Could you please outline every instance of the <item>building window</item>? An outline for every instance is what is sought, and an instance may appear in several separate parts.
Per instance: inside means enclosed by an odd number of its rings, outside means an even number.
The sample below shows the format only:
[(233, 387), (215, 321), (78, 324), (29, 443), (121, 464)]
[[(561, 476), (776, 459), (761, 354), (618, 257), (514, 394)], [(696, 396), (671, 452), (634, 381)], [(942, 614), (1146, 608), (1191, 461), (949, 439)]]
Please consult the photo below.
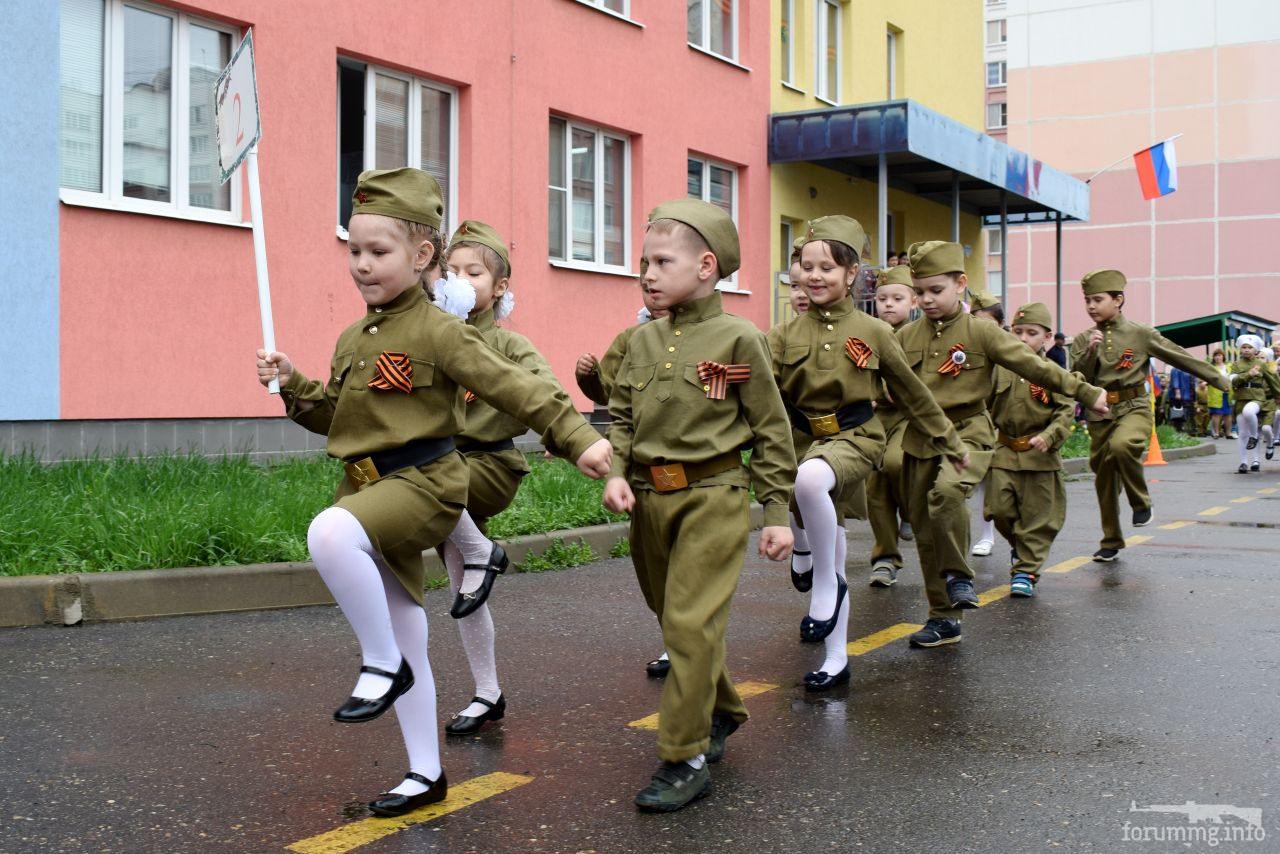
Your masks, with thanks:
[(623, 271), (629, 266), (629, 186), (630, 156), (628, 140), (621, 136), (557, 117), (551, 117), (549, 129), (549, 258), (556, 261)]
[(736, 62), (738, 49), (737, 38), (737, 12), (738, 0), (686, 0), (687, 10), (687, 39), (690, 45)]
[(341, 57), (337, 64), (338, 86), (338, 225), (343, 237), (352, 209), (352, 196), (360, 173), (367, 169), (414, 167), (431, 173), (439, 182), (444, 198), (445, 219), (442, 228), (446, 232), (456, 220), (456, 158), (457, 98), (455, 90), (441, 84)]
[(1004, 292), (1004, 275), (1002, 271), (997, 271), (989, 270), (986, 274), (987, 292), (993, 296), (1002, 297)]
[(898, 73), (898, 55), (900, 44), (901, 32), (890, 28), (887, 33), (886, 45), (887, 57), (887, 84), (886, 97), (891, 100), (899, 96), (897, 83)]
[(1000, 228), (990, 228), (986, 230), (987, 240), (987, 253), (993, 255), (1000, 255), (1002, 251), (1002, 234)]
[(997, 62), (989, 62), (986, 65), (987, 77), (987, 86), (992, 87), (1006, 85), (1006, 62), (1002, 60)]
[(577, 0), (579, 2), (611, 12), (624, 17), (627, 17), (629, 13), (629, 0)]
[(214, 83), (231, 56), (236, 30), (163, 8), (114, 0), (65, 0), (60, 5), (60, 182), (66, 202), (105, 205), (133, 211), (239, 222), (238, 182), (220, 183), (213, 106)]
[(816, 5), (816, 94), (820, 98), (834, 104), (840, 101), (839, 85), (841, 73), (842, 24), (842, 5), (840, 0), (817, 0)]
[(988, 129), (1004, 129), (1007, 125), (1007, 103), (1002, 102), (987, 104), (987, 125)]
[(781, 16), (780, 37), (782, 82), (789, 84), (794, 84), (794, 49), (795, 17), (794, 0), (781, 0)]
[[(690, 197), (708, 202), (724, 210), (731, 218), (736, 226), (738, 221), (737, 210), (737, 190), (738, 174), (736, 168), (703, 158), (699, 156), (689, 155), (687, 162), (687, 192)], [(718, 287), (730, 289), (734, 289), (737, 276), (736, 272), (720, 282)]]
[(791, 263), (790, 259), (793, 251), (795, 222), (784, 217), (780, 222), (780, 248), (779, 269), (782, 280), (788, 283)]
[(986, 44), (990, 46), (1001, 45), (1007, 43), (1007, 21), (1004, 19), (986, 21)]

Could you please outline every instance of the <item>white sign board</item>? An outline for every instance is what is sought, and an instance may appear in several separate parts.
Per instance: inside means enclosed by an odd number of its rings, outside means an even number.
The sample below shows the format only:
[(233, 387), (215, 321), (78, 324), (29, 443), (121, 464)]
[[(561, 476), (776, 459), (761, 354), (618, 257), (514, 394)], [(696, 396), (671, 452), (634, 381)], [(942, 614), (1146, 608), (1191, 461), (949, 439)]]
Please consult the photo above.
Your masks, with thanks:
[(258, 141), (261, 134), (252, 41), (252, 30), (249, 30), (215, 84), (215, 101), (218, 150), (222, 184), (226, 183), (248, 153)]

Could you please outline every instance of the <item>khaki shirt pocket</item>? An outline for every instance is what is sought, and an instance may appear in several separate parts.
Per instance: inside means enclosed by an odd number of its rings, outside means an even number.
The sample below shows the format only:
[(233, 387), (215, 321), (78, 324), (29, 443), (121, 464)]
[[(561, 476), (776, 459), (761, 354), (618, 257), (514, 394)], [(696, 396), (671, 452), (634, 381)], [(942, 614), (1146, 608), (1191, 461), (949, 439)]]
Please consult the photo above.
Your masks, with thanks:
[(1012, 377), (1005, 373), (1001, 372), (994, 383), (994, 392), (997, 396), (1005, 394), (1013, 385), (1014, 381)]
[(656, 369), (656, 363), (641, 365), (632, 365), (628, 367), (624, 380), (633, 390), (641, 391), (651, 385)]
[(919, 373), (923, 363), (925, 351), (921, 349), (904, 350), (907, 365), (911, 368), (913, 372)]
[(987, 356), (981, 353), (966, 352), (966, 360), (961, 369), (965, 371), (987, 371), (989, 364)]
[(411, 357), (410, 361), (412, 368), (412, 385), (414, 389), (424, 388), (428, 388), (432, 386), (434, 381), (435, 363), (427, 360), (416, 359)]
[(341, 389), (350, 371), (354, 354), (351, 352), (336, 355), (331, 364), (331, 373), (330, 384), (335, 390)]

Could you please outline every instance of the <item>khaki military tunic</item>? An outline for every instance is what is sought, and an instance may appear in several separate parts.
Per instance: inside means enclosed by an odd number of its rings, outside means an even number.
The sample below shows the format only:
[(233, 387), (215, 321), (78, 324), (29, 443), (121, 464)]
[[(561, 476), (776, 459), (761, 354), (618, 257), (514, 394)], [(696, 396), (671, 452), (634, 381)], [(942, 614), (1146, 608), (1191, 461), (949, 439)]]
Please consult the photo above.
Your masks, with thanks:
[(1001, 366), (996, 372), (989, 408), (999, 435), (1015, 441), (1041, 436), (1050, 448), (1047, 453), (1031, 448), (1017, 450), (998, 440), (993, 454), (984, 501), (984, 518), (994, 520), (997, 529), (1012, 546), (1018, 557), (1011, 567), (1011, 573), (1023, 572), (1038, 578), (1051, 546), (1066, 520), (1066, 496), (1061, 471), (1060, 449), (1073, 430), (1075, 403), (1065, 395), (1049, 392), (1047, 404), (1032, 392), (1032, 384)]
[[(280, 391), (289, 417), (307, 429), (328, 437), (327, 448), (329, 455), (349, 462), (417, 440), (458, 436), (464, 427), (464, 388), (473, 390), (479, 398), (548, 434), (576, 460), (600, 435), (581, 417), (558, 384), (528, 373), (493, 350), (477, 330), (430, 304), (421, 288), (410, 288), (388, 304), (368, 308), (366, 316), (340, 334), (327, 380), (312, 380), (296, 370)], [(469, 472), (461, 454), (451, 453), (434, 462), (385, 474), (373, 483), (357, 484), (345, 477), (338, 487), (335, 504), (354, 514), (376, 548), (415, 600), (422, 602), (424, 573), (421, 552), (442, 542), (453, 529), (467, 500)], [(381, 353), (406, 353), (412, 368), (412, 392), (370, 388)], [(303, 401), (315, 404), (304, 410)]]
[(873, 547), (870, 560), (872, 565), (885, 559), (898, 568), (904, 566), (898, 539), (902, 522), (908, 521), (900, 487), (903, 453), (902, 443), (907, 423), (906, 413), (896, 406), (886, 389), (882, 389), (882, 394), (876, 401), (876, 414), (886, 434), (885, 450), (880, 467), (869, 476), (866, 489), (868, 517), (873, 537)]
[[(931, 436), (913, 423), (908, 426), (903, 442), (904, 454), (902, 489), (915, 536), (930, 606), (929, 617), (959, 619), (962, 612), (949, 606), (945, 578), (950, 573), (973, 578), (968, 562), (970, 529), (966, 501), (986, 475), (992, 458), (995, 434), (986, 403), (992, 392), (996, 366), (1003, 366), (1047, 389), (1072, 396), (1088, 405), (1095, 401), (1101, 390), (1062, 370), (1057, 364), (1036, 355), (1021, 341), (998, 326), (960, 311), (940, 321), (922, 317), (905, 325), (896, 333), (908, 360), (955, 426), (969, 452), (969, 465), (962, 473), (939, 461)], [(946, 364), (959, 364), (954, 374), (939, 371)], [(963, 351), (962, 361), (952, 354)]]
[[(1264, 358), (1256, 356), (1250, 360), (1240, 359), (1230, 364), (1228, 370), (1233, 396), (1233, 415), (1239, 416), (1245, 405), (1250, 402), (1259, 402), (1259, 425), (1268, 424), (1274, 415), (1280, 392), (1280, 379), (1275, 370)], [(1261, 368), (1258, 376), (1249, 376), (1249, 371), (1255, 367)]]
[[(1094, 473), (1103, 531), (1102, 548), (1123, 549), (1125, 543), (1119, 515), (1119, 492), (1123, 488), (1134, 511), (1150, 508), (1151, 502), (1143, 473), (1142, 460), (1154, 428), (1154, 419), (1149, 391), (1143, 389), (1135, 397), (1110, 404), (1111, 410), (1105, 417), (1086, 411), (1090, 440), (1090, 468)], [(1130, 389), (1137, 391), (1146, 382), (1150, 372), (1149, 359), (1153, 357), (1180, 368), (1224, 390), (1229, 388), (1228, 381), (1211, 365), (1196, 358), (1149, 326), (1127, 320), (1122, 314), (1097, 326), (1104, 334), (1103, 342), (1091, 351), (1088, 346), (1092, 329), (1079, 333), (1072, 342), (1070, 353), (1073, 369), (1087, 380), (1114, 393), (1127, 394)]]
[[(713, 712), (744, 721), (748, 715), (724, 665), (724, 637), (730, 602), (741, 571), (749, 528), (748, 483), (764, 506), (765, 525), (785, 526), (795, 463), (786, 414), (771, 372), (765, 338), (750, 322), (724, 313), (719, 292), (675, 307), (670, 315), (636, 328), (629, 340), (610, 401), (614, 475), (628, 478), (637, 496), (630, 527), (632, 556), (642, 594), (659, 620), (671, 665), (660, 703), (658, 753), (664, 761), (680, 761), (707, 751)], [(739, 452), (753, 446), (750, 474), (741, 466), (691, 483), (688, 488), (659, 494), (645, 475), (645, 467), (670, 463), (701, 464)], [(747, 381), (728, 385), (724, 400), (709, 399), (697, 366), (705, 361), (750, 367)]]

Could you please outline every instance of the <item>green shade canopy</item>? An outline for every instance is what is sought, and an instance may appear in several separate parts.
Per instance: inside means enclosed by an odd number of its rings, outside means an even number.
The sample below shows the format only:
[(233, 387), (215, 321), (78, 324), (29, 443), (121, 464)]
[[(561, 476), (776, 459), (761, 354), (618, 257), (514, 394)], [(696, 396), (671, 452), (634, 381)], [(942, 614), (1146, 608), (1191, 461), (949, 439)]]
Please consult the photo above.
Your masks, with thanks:
[(1272, 339), (1277, 322), (1239, 311), (1231, 311), (1163, 325), (1156, 327), (1165, 337), (1185, 348), (1233, 342), (1239, 335), (1248, 333), (1259, 334), (1265, 342)]

